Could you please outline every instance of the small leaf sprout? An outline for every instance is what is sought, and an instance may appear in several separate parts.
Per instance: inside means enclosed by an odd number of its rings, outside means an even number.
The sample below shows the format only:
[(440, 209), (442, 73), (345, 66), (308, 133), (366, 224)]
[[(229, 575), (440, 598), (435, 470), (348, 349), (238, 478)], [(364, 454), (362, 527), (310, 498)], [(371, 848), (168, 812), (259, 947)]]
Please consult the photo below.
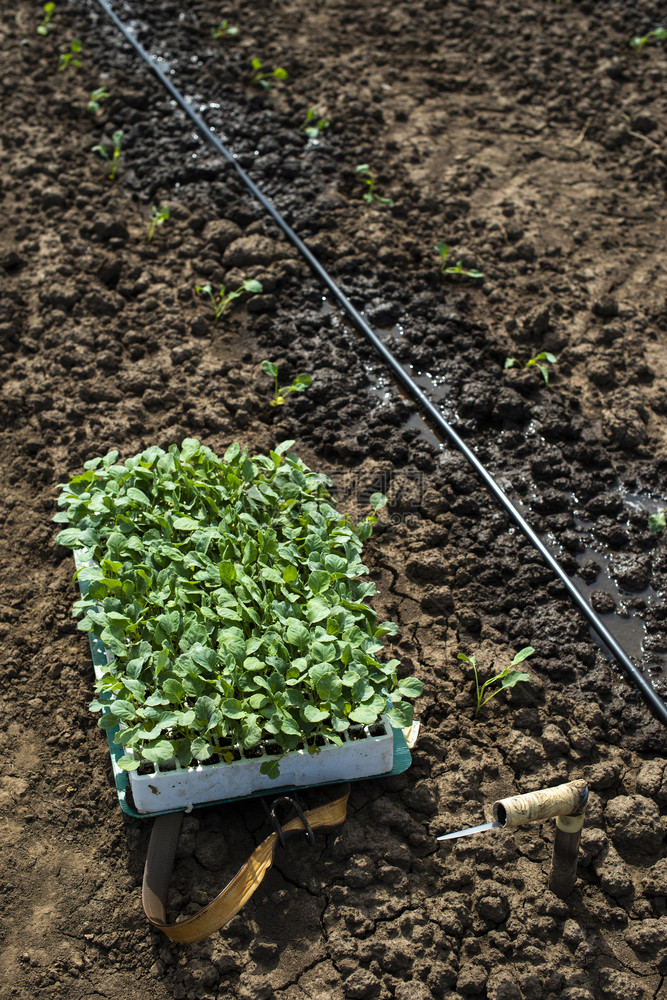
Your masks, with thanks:
[(36, 29), (37, 33), (42, 36), (47, 36), (49, 32), (53, 29), (53, 25), (49, 24), (56, 10), (56, 4), (53, 2), (47, 2), (43, 7), (44, 15), (42, 21)]
[(649, 530), (655, 533), (659, 533), (667, 527), (666, 515), (667, 517), (667, 506), (661, 510), (650, 515), (648, 519), (648, 524)]
[(374, 191), (376, 176), (371, 172), (368, 164), (361, 164), (356, 167), (356, 172), (363, 180), (367, 188), (363, 195), (363, 199), (369, 204), (377, 203), (383, 205), (392, 206), (396, 203), (392, 199), (380, 196)]
[(285, 404), (287, 394), (291, 392), (302, 392), (310, 386), (312, 382), (311, 376), (304, 374), (297, 375), (293, 381), (289, 386), (279, 388), (278, 381), (278, 367), (272, 361), (264, 360), (261, 366), (263, 373), (274, 380), (274, 398), (270, 401), (270, 405), (275, 407), (280, 406)]
[(667, 29), (661, 26), (653, 30), (642, 36), (634, 36), (630, 41), (630, 46), (638, 52), (642, 50), (645, 45), (653, 42), (664, 41), (667, 37)]
[(97, 145), (93, 147), (92, 151), (97, 153), (109, 163), (109, 172), (108, 176), (112, 180), (116, 179), (121, 151), (121, 142), (123, 135), (123, 130), (117, 130), (112, 134), (113, 149), (111, 154), (105, 145)]
[(196, 291), (209, 297), (213, 305), (215, 316), (215, 320), (218, 321), (224, 312), (233, 301), (245, 293), (252, 294), (258, 294), (263, 291), (263, 287), (259, 281), (253, 279), (249, 279), (244, 281), (240, 287), (228, 293), (227, 292), (224, 284), (220, 284), (218, 293), (214, 294), (211, 284), (198, 285), (194, 286)]
[(493, 675), (480, 685), (475, 657), (470, 657), (459, 652), (457, 658), (472, 665), (474, 674), (475, 682), (477, 703), (474, 717), (476, 718), (482, 708), (502, 691), (514, 687), (518, 682), (530, 681), (530, 674), (512, 669), (535, 653), (534, 647), (527, 646), (515, 654), (511, 664), (498, 673)]
[(97, 114), (101, 109), (101, 102), (109, 98), (110, 94), (106, 87), (102, 86), (91, 92), (87, 104), (87, 111), (93, 114)]
[(80, 40), (76, 38), (71, 41), (69, 51), (60, 54), (57, 69), (61, 72), (65, 71), (71, 66), (81, 69), (82, 63), (77, 57), (82, 48), (82, 44)]
[(151, 208), (151, 220), (149, 232), (147, 238), (147, 243), (151, 242), (157, 227), (162, 226), (170, 217), (170, 212), (167, 205), (162, 205), (159, 209), (154, 204)]
[(210, 28), (210, 34), (213, 39), (219, 39), (225, 36), (233, 37), (239, 34), (239, 28), (235, 26), (230, 25), (228, 20), (223, 19), (218, 25)]
[(544, 351), (524, 363), (515, 358), (506, 358), (504, 365), (504, 369), (508, 369), (514, 367), (525, 369), (532, 367), (536, 367), (540, 372), (546, 385), (549, 385), (549, 371), (548, 364), (557, 364), (557, 358), (549, 352)]
[(447, 261), (450, 249), (448, 245), (440, 241), (435, 244), (435, 249), (441, 260), (441, 273), (447, 275), (458, 275), (472, 279), (479, 280), (484, 278), (484, 274), (475, 269), (464, 269), (460, 260), (454, 265), (447, 265)]
[(319, 116), (316, 108), (310, 108), (307, 113), (305, 118), (301, 124), (300, 128), (304, 131), (307, 137), (312, 140), (317, 139), (322, 131), (329, 127), (330, 122), (325, 118)]
[(283, 81), (287, 79), (288, 75), (287, 71), (282, 67), (278, 67), (273, 70), (264, 72), (261, 61), (257, 58), (253, 58), (251, 62), (252, 74), (249, 81), (251, 86), (260, 86), (266, 90), (270, 89), (273, 80), (278, 80)]

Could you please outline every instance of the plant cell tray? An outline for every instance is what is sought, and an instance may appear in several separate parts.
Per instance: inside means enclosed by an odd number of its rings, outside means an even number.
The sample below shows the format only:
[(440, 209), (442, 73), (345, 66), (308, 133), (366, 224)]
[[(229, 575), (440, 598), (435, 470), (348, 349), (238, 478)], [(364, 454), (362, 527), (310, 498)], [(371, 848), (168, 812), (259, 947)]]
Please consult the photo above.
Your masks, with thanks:
[(390, 770), (393, 762), (393, 741), (391, 727), (383, 719), (381, 735), (364, 734), (364, 739), (348, 740), (340, 747), (333, 744), (322, 746), (318, 752), (312, 754), (305, 750), (290, 751), (280, 759), (280, 778), (273, 779), (261, 773), (260, 766), (271, 758), (263, 754), (253, 757), (243, 757), (230, 763), (223, 762), (166, 770), (164, 765), (156, 765), (154, 773), (140, 774), (135, 771), (128, 772), (135, 806), (142, 812), (152, 812), (158, 809), (181, 809), (224, 796), (237, 798), (244, 797), (261, 790), (271, 791), (278, 782), (298, 786), (327, 783), (338, 780), (359, 778)]
[[(230, 764), (223, 763), (167, 770), (157, 765), (154, 773), (142, 774), (122, 770), (116, 763), (126, 752), (124, 747), (113, 742), (117, 729), (107, 730), (115, 784), (121, 808), (126, 814), (139, 818), (174, 811), (189, 811), (194, 807), (216, 804), (268, 794), (278, 794), (292, 789), (402, 773), (410, 766), (411, 756), (402, 732), (391, 728), (383, 716), (371, 729), (382, 729), (379, 735), (366, 734), (363, 739), (346, 739), (342, 747), (326, 745), (313, 755), (303, 750), (289, 752), (280, 760), (280, 777), (274, 780), (260, 772), (261, 764), (272, 757), (242, 758)], [(89, 634), (95, 676), (100, 677), (109, 660), (108, 652), (100, 640)]]

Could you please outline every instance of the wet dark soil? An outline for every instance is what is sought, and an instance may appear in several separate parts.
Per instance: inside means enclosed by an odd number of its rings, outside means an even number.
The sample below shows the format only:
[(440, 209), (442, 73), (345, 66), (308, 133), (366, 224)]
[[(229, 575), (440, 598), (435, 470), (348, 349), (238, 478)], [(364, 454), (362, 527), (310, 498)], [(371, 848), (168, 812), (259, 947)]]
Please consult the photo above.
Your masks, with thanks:
[[(588, 626), (531, 547), (493, 503), (461, 456), (432, 435), (287, 242), (117, 34), (95, 2), (58, 3), (47, 37), (36, 34), (42, 6), (19, 0), (0, 21), (2, 117), (0, 353), (3, 490), (0, 649), (3, 829), (1, 995), (11, 997), (208, 998), (314, 1000), (321, 998), (544, 1000), (638, 1000), (664, 996), (667, 967), (667, 783), (665, 730), (592, 640)], [(665, 8), (654, 2), (336, 2), (320, 7), (297, 0), (219, 6), (209, 1), (137, 3), (117, 8), (176, 83), (480, 455), (664, 695), (667, 540), (648, 531), (647, 515), (667, 505), (666, 275), (659, 262), (665, 234), (667, 52), (660, 42), (634, 52), (629, 39), (658, 27)], [(365, 560), (379, 588), (374, 607), (402, 629), (392, 651), (426, 684), (417, 711), (423, 728), (406, 775), (355, 784), (347, 823), (308, 852), (289, 845), (255, 897), (224, 931), (199, 944), (178, 948), (147, 927), (139, 890), (150, 822), (128, 818), (118, 809), (104, 736), (87, 708), (94, 682), (87, 644), (71, 618), (73, 559), (55, 540), (55, 487), (94, 455), (176, 442), (193, 435), (220, 452), (234, 439), (259, 452), (288, 437), (310, 466), (328, 472), (346, 509), (360, 513), (378, 488), (390, 496)], [(576, 889), (565, 902), (547, 891), (552, 823), (437, 845), (436, 834), (484, 821), (495, 799), (582, 776), (592, 789)], [(174, 911), (191, 912), (216, 893), (266, 831), (262, 810), (250, 802), (234, 809), (200, 809), (185, 819), (170, 901)], [(474, 722), (474, 682), (459, 653), (475, 656), (484, 677), (531, 643), (530, 681), (492, 702)], [(261, 280), (264, 293), (235, 303), (218, 322), (196, 284), (236, 286), (249, 277)], [(300, 371), (313, 375), (312, 389), (275, 411), (260, 363), (277, 362), (285, 385)], [(508, 356), (526, 362), (545, 350), (556, 356), (547, 387), (535, 367), (503, 369)], [(289, 72), (267, 90), (249, 86), (251, 61)], [(91, 147), (110, 142), (123, 130), (117, 179)], [(451, 247), (448, 263), (483, 272), (483, 280), (441, 273), (436, 240)], [(310, 107), (331, 123), (314, 141), (300, 127)], [(56, 69), (72, 38), (81, 39), (80, 68)], [(366, 203), (359, 164), (368, 164), (382, 202)], [(147, 243), (151, 207), (165, 204), (171, 216)], [(96, 115), (85, 110), (90, 93), (104, 84), (110, 95)], [(213, 40), (209, 30), (226, 17), (240, 34)]]

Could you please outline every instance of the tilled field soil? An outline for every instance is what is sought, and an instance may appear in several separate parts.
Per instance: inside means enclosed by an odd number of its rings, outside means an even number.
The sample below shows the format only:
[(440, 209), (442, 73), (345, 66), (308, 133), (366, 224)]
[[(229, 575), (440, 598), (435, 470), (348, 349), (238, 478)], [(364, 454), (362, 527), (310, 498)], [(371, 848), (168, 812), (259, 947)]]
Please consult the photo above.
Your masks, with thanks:
[[(0, 346), (3, 489), (0, 630), (3, 829), (1, 997), (321, 999), (325, 998), (543, 1000), (644, 1000), (667, 996), (667, 779), (664, 729), (592, 641), (588, 627), (532, 548), (496, 507), (460, 455), (437, 442), (277, 229), (196, 133), (93, 2), (59, 2), (45, 38), (36, 33), (43, 7), (23, 1), (5, 5), (0, 25), (2, 121)], [(648, 531), (647, 517), (667, 503), (665, 218), (667, 55), (660, 41), (633, 51), (629, 39), (658, 27), (665, 10), (656, 2), (376, 2), (279, 0), (219, 7), (210, 0), (131, 2), (117, 10), (205, 118), (488, 465), (664, 694), (667, 551), (665, 539)], [(393, 651), (426, 686), (416, 710), (423, 727), (408, 773), (353, 786), (348, 821), (310, 851), (289, 845), (257, 894), (224, 931), (199, 944), (178, 948), (147, 927), (139, 887), (151, 823), (125, 817), (118, 808), (104, 735), (87, 709), (94, 683), (87, 644), (71, 618), (73, 558), (55, 542), (56, 485), (112, 447), (126, 458), (152, 443), (164, 446), (195, 435), (220, 454), (235, 439), (257, 453), (288, 437), (311, 467), (328, 473), (345, 509), (361, 514), (375, 489), (391, 497), (365, 557), (378, 588), (375, 609), (401, 626)], [(484, 821), (494, 799), (580, 777), (592, 788), (576, 890), (566, 902), (547, 891), (553, 823), (437, 845), (436, 834)], [(229, 809), (199, 809), (185, 820), (170, 899), (175, 912), (192, 912), (219, 890), (267, 830), (256, 802)], [(529, 643), (531, 681), (492, 702), (474, 722), (474, 683), (459, 653), (476, 656), (484, 677)], [(237, 286), (246, 278), (260, 279), (264, 293), (235, 303), (218, 322), (196, 284)], [(311, 389), (274, 410), (260, 363), (275, 360), (286, 385), (300, 371), (314, 376)], [(526, 362), (544, 350), (557, 356), (548, 387), (534, 368), (503, 370), (507, 356)], [(249, 85), (252, 58), (289, 75), (266, 90)], [(123, 131), (117, 180), (92, 148)], [(448, 264), (481, 270), (484, 280), (441, 274), (435, 241), (451, 246)], [(395, 204), (365, 203), (359, 163), (375, 174), (375, 193)], [(300, 127), (310, 107), (331, 123), (312, 141)], [(150, 207), (166, 204), (171, 216), (147, 243)], [(73, 38), (81, 39), (80, 68), (56, 69)], [(104, 84), (110, 93), (96, 114), (85, 110), (89, 94)], [(225, 17), (240, 33), (214, 40), (209, 31)]]

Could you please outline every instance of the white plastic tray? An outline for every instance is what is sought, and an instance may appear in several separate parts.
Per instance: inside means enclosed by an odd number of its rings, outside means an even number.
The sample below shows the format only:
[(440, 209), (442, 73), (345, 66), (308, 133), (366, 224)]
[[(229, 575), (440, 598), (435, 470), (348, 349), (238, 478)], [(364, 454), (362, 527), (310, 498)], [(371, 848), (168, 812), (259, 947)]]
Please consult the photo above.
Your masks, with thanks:
[(154, 774), (128, 773), (135, 807), (142, 813), (188, 808), (199, 803), (248, 796), (255, 792), (288, 785), (303, 786), (374, 776), (391, 771), (393, 764), (393, 732), (384, 715), (373, 727), (381, 725), (385, 731), (380, 735), (351, 740), (346, 738), (342, 748), (332, 744), (321, 747), (318, 752), (311, 754), (305, 750), (290, 751), (279, 761), (280, 773), (278, 779), (271, 779), (259, 771), (263, 762), (277, 759), (263, 755), (255, 758), (245, 758), (229, 763), (221, 763), (169, 770), (159, 770), (158, 764)]
[[(355, 727), (355, 731), (364, 730), (364, 738), (350, 739), (347, 733), (341, 735), (344, 745), (326, 744), (313, 754), (305, 750), (289, 751), (279, 762), (280, 773), (278, 779), (272, 779), (260, 772), (261, 764), (277, 759), (267, 755), (249, 758), (242, 755), (240, 760), (183, 768), (175, 762), (169, 770), (154, 764), (154, 774), (120, 771), (112, 748), (112, 757), (115, 781), (128, 779), (136, 810), (143, 814), (190, 808), (205, 802), (247, 797), (256, 792), (292, 786), (303, 786), (382, 775), (392, 771), (394, 764), (394, 734), (384, 714), (370, 729), (382, 728), (381, 735), (370, 735), (368, 727)], [(104, 675), (104, 667), (113, 659), (100, 640), (89, 635), (95, 673), (98, 680)], [(74, 551), (76, 569), (89, 563), (86, 552)]]

